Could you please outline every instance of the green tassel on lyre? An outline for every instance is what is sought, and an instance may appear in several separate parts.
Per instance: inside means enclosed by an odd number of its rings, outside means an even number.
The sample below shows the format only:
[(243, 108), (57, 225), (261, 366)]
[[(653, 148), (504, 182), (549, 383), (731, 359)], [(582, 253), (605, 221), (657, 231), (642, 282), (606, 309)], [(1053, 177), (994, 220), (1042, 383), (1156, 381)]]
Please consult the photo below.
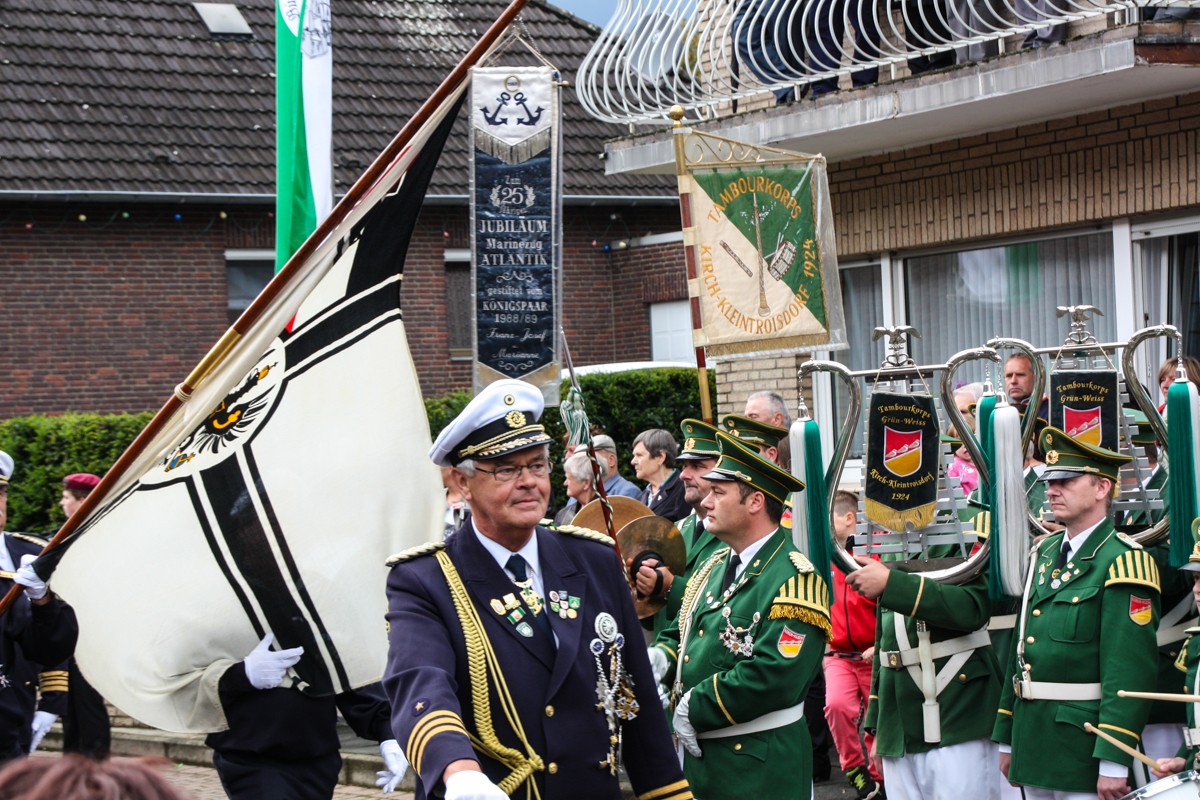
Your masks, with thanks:
[(804, 424), (803, 438), (806, 473), (802, 479), (805, 485), (806, 509), (794, 509), (796, 513), (807, 513), (809, 522), (808, 535), (810, 553), (806, 553), (827, 586), (832, 586), (831, 569), (832, 552), (828, 496), (819, 426), (814, 420), (806, 420)]
[(1185, 379), (1174, 382), (1168, 391), (1167, 400), (1168, 435), (1167, 450), (1170, 457), (1170, 478), (1168, 482), (1171, 516), (1170, 546), (1169, 557), (1171, 566), (1178, 568), (1187, 564), (1194, 544), (1190, 531), (1191, 523), (1200, 513), (1197, 500), (1197, 477), (1199, 473), (1197, 447), (1200, 443), (1200, 398), (1195, 385)]

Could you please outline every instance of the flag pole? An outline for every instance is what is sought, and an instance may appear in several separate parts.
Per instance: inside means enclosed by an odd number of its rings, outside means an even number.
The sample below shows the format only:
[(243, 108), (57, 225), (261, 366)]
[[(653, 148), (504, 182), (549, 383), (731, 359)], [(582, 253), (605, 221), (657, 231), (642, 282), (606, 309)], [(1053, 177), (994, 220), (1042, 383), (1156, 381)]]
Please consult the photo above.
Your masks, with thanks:
[[(437, 109), (466, 78), (469, 71), (491, 48), (507, 30), (529, 0), (513, 0), (397, 134), (263, 290), (175, 390), (173, 394), (106, 473), (104, 477), (42, 550), (42, 555), (53, 549), (70, 536), (103, 500), (112, 487), (211, 372), (219, 366), (244, 333), (250, 329), (314, 252), (342, 222), (378, 181)], [(15, 584), (0, 601), (0, 616), (7, 612), (24, 588)]]
[[(689, 291), (689, 301), (693, 332), (703, 332), (703, 327), (700, 310), (696, 248), (692, 239), (694, 232), (691, 208), (691, 193), (684, 189), (687, 174), (684, 141), (690, 130), (683, 127), (684, 109), (676, 104), (668, 112), (674, 121), (673, 128), (674, 151), (676, 162), (682, 227), (684, 234), (685, 261)], [(702, 417), (705, 422), (713, 424), (713, 413), (710, 400), (708, 376), (706, 364), (705, 347), (695, 346), (695, 351)]]

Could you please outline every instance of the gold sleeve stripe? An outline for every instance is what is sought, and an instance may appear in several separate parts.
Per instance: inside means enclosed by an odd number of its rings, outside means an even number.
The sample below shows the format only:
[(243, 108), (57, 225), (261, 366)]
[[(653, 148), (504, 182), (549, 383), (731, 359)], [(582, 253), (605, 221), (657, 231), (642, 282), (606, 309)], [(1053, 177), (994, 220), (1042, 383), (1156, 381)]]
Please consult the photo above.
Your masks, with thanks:
[(878, 696), (872, 694), (868, 696), (868, 700), (878, 700)]
[(921, 600), (922, 598), (925, 578), (922, 574), (920, 577), (920, 583), (916, 599), (912, 611), (908, 616), (915, 617)]
[(1001, 708), (999, 710), (998, 708), (998, 713), (1007, 715), (1009, 716), (1013, 716), (1013, 711)]
[(449, 722), (440, 725), (436, 725), (430, 728), (426, 728), (426, 732), (418, 743), (412, 763), (417, 774), (421, 773), (424, 750), (427, 744), (438, 734), (450, 732), (455, 733), (459, 733), (466, 737), (467, 733), (461, 723)]
[(1121, 554), (1109, 568), (1108, 575), (1105, 586), (1117, 583), (1123, 583), (1148, 586), (1160, 592), (1160, 578), (1157, 565), (1152, 557), (1143, 550), (1130, 550)]
[(1107, 729), (1129, 736), (1135, 741), (1140, 741), (1140, 736), (1133, 732), (1123, 728), (1106, 723), (1101, 723), (1096, 727)]
[(69, 687), (69, 682), (64, 673), (64, 677), (58, 678), (48, 678), (44, 676), (39, 677), (39, 688), (41, 692), (67, 692)]
[(68, 678), (68, 672), (64, 670), (48, 670), (40, 673), (40, 676), (44, 678)]
[(1179, 654), (1174, 663), (1174, 667), (1178, 670), (1185, 673), (1187, 672), (1187, 666), (1186, 662), (1187, 658), (1187, 646), (1188, 642), (1185, 642), (1183, 646), (1180, 650)]
[(673, 658), (677, 660), (678, 658), (676, 651), (667, 646), (663, 644), (659, 643), (654, 646), (661, 649), (667, 653)]
[[(410, 734), (405, 751), (411, 753), (415, 745), (423, 730), (432, 724), (437, 723), (443, 720), (452, 721), (461, 726), (463, 725), (461, 718), (455, 712), (447, 710), (441, 710), (430, 713), (423, 718), (415, 725)], [(411, 763), (413, 758), (409, 758)]]
[(688, 788), (688, 783), (685, 779), (636, 796), (638, 800), (654, 800), (669, 794), (675, 793)]
[(731, 725), (737, 725), (736, 721), (731, 716), (721, 699), (718, 686), (718, 674), (713, 674), (713, 687), (715, 696), (718, 704), (721, 710)]

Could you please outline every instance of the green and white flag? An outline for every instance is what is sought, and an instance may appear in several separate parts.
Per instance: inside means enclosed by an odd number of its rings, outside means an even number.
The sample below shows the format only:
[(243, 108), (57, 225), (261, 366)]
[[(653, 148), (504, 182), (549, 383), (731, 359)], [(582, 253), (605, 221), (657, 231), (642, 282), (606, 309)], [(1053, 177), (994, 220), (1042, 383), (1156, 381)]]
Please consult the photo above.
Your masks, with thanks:
[(332, 63), (330, 7), (328, 0), (278, 0), (276, 25), (277, 97), (277, 189), (276, 212), (276, 271), (280, 269), (332, 209), (331, 103), (332, 89)]

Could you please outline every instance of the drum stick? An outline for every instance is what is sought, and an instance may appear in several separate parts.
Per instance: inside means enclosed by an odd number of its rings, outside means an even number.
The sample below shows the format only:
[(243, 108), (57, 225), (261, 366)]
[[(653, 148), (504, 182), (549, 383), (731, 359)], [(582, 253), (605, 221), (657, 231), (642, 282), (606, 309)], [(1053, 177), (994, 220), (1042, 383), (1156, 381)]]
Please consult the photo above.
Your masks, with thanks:
[(1085, 723), (1084, 726), (1085, 731), (1092, 733), (1104, 739), (1129, 755), (1141, 761), (1150, 767), (1156, 770), (1160, 768), (1158, 762), (1152, 759), (1117, 739), (1105, 733), (1089, 723)]
[(1150, 692), (1143, 692), (1119, 690), (1117, 694), (1121, 697), (1137, 698), (1164, 701), (1177, 702), (1200, 703), (1200, 695), (1178, 694)]

